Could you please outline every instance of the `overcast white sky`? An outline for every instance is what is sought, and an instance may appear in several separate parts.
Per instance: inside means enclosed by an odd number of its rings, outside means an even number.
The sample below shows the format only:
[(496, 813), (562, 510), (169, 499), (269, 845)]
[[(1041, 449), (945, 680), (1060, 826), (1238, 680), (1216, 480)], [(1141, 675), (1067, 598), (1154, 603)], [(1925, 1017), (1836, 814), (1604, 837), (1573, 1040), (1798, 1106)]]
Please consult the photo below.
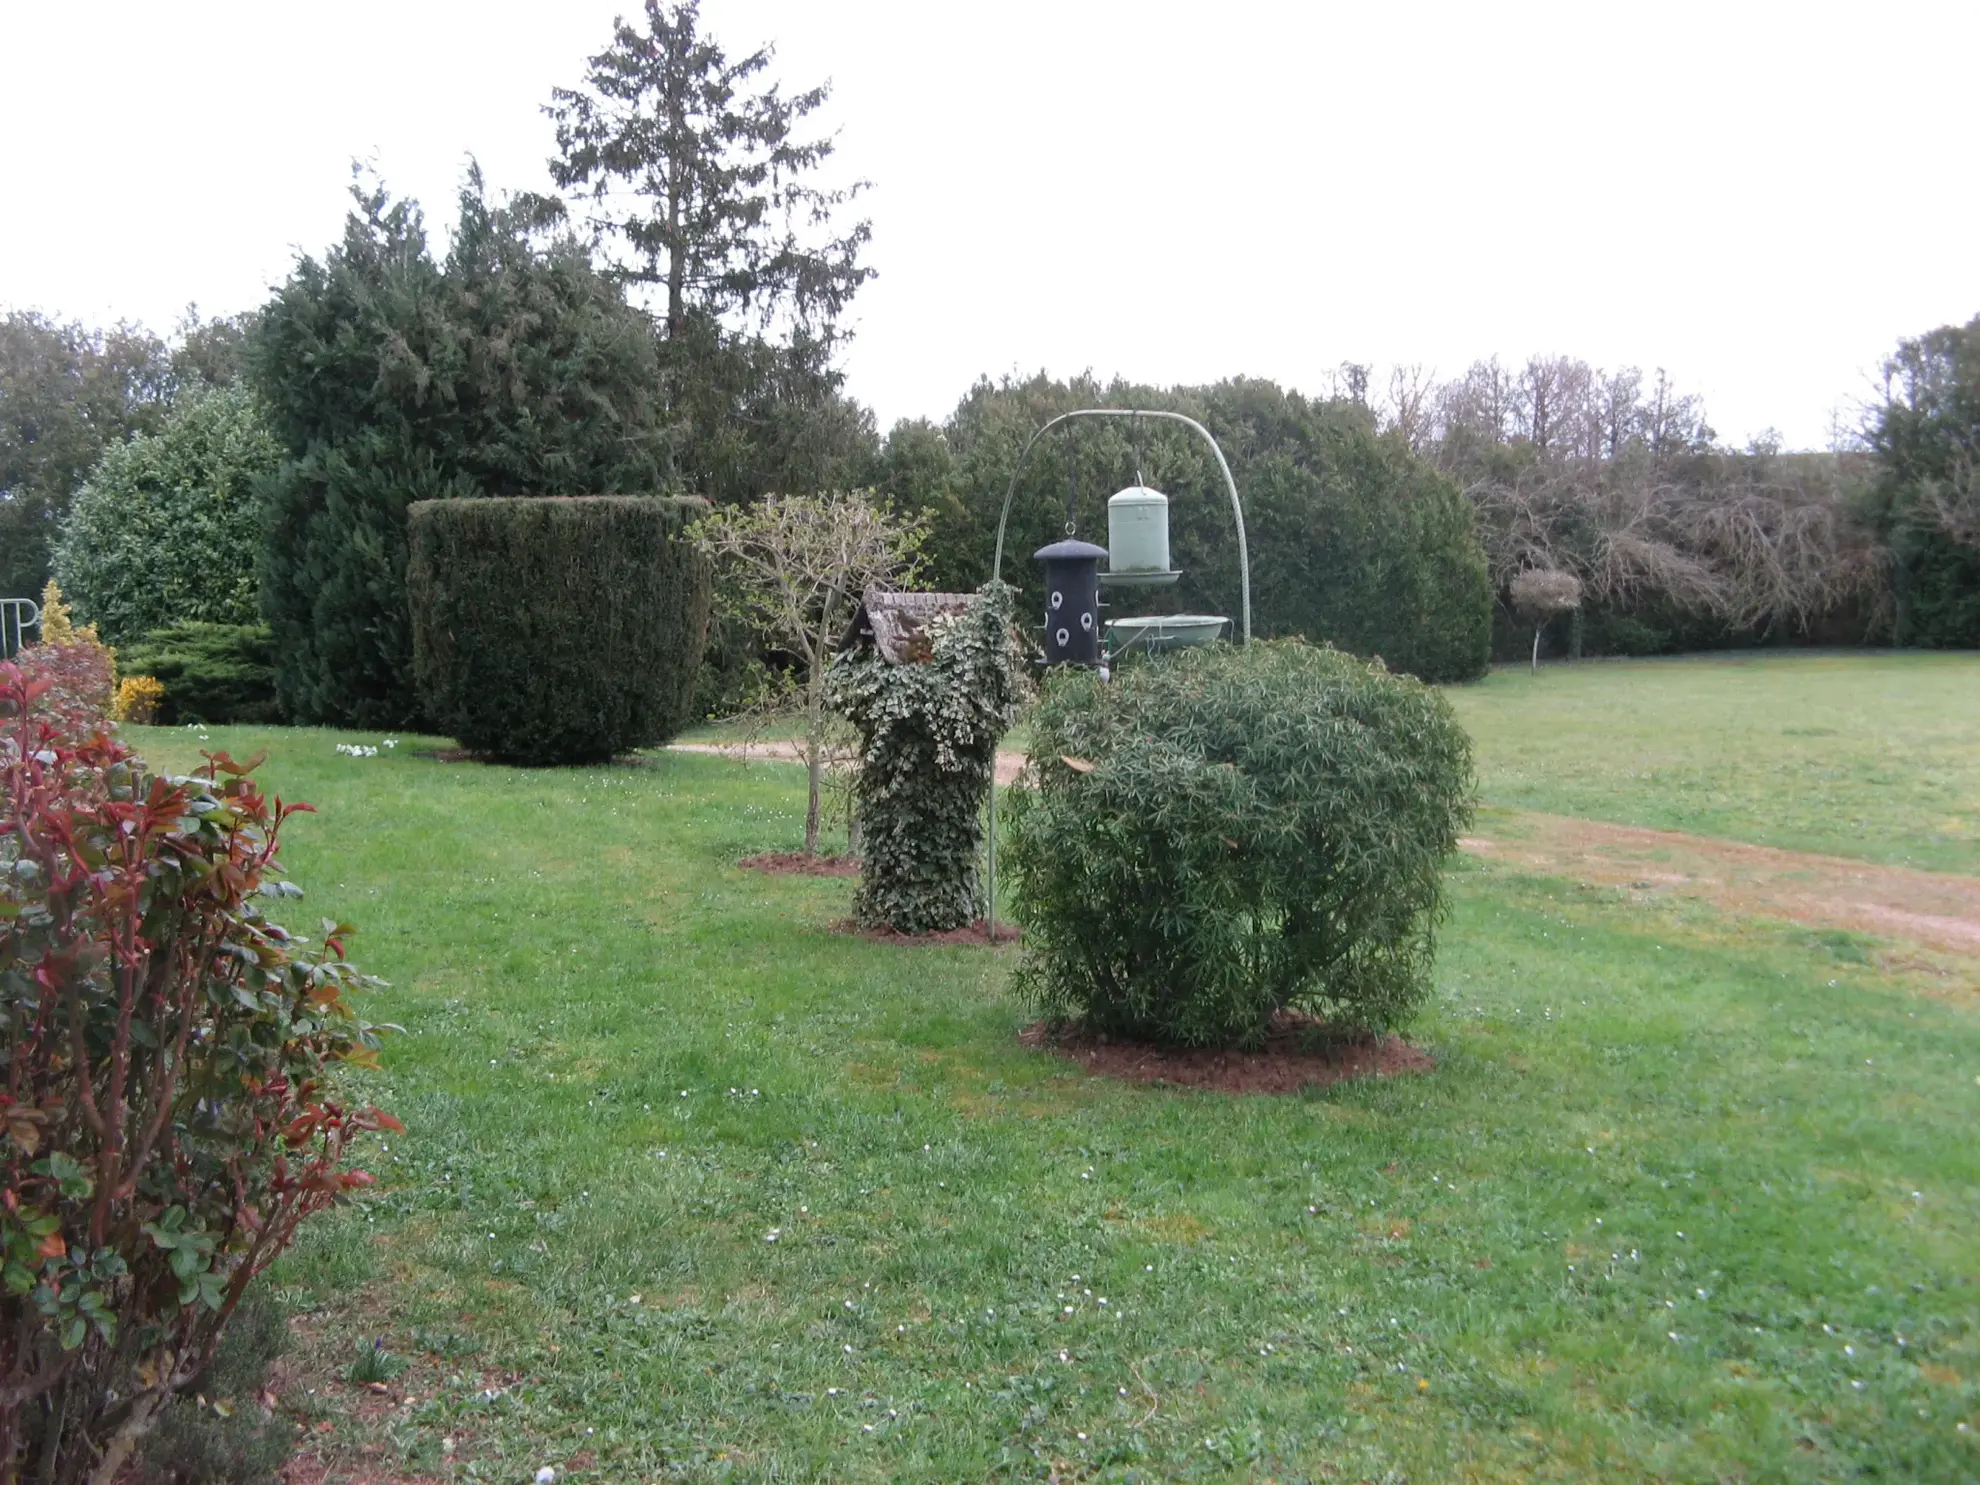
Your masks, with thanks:
[[(1795, 446), (1821, 446), (1832, 410), (1866, 396), (1873, 368), (1899, 337), (1980, 313), (1980, 192), (1974, 189), (1973, 57), (1980, 54), (1980, 3), (1947, 3), (1275, 4), (1005, 0), (995, 5), (833, 0), (705, 0), (704, 23), (735, 53), (771, 39), (789, 87), (831, 78), (842, 165), (870, 179), (876, 280), (856, 301), (850, 385), (881, 417), (945, 414), (978, 373), (1091, 370), (1163, 383), (1255, 373), (1317, 391), (1340, 361), (1423, 362), (1451, 376), (1476, 357), (1555, 353), (1670, 370), (1734, 442), (1772, 425)], [(351, 157), (366, 156), (442, 228), (470, 152), (499, 189), (547, 185), (549, 89), (577, 80), (626, 0), (341, 0), (336, 4), (0, 0), (0, 306), (169, 327), (190, 300), (211, 314), (244, 309), (340, 231)]]

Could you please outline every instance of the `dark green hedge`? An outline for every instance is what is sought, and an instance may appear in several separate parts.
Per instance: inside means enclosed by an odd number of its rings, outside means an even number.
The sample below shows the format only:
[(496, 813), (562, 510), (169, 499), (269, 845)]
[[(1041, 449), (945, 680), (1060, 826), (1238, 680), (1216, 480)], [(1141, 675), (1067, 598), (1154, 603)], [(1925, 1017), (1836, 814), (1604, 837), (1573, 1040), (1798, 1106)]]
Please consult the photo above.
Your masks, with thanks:
[(283, 721), (276, 688), (276, 658), (272, 631), (267, 626), (190, 621), (151, 630), (118, 652), (118, 667), (123, 676), (151, 675), (166, 688), (156, 721), (166, 725), (188, 722), (262, 724)]
[(434, 721), (471, 750), (525, 765), (594, 762), (667, 739), (684, 724), (709, 621), (710, 568), (683, 528), (702, 502), (689, 499), (607, 496), (571, 498), (493, 498), (418, 502), (407, 512), (410, 553), (407, 576), (413, 639), (413, 668), (421, 704)]

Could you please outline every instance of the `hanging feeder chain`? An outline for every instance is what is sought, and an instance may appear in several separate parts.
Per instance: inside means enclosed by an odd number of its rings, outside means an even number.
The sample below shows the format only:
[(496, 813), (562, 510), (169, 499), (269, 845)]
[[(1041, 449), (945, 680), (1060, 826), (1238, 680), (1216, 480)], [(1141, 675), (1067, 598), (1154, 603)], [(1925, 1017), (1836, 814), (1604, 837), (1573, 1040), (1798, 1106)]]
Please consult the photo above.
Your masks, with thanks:
[(1068, 483), (1064, 532), (1069, 538), (1076, 534), (1076, 506), (1077, 498), (1075, 433), (1073, 423), (1069, 420), (1065, 425), (1065, 440)]

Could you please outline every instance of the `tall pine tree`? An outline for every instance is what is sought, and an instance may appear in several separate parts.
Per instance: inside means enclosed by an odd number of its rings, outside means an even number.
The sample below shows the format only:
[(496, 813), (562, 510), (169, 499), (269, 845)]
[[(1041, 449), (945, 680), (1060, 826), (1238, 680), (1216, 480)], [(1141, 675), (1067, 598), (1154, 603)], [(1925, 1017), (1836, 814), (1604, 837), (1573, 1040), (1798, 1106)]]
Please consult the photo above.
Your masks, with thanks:
[(869, 417), (845, 398), (832, 358), (843, 336), (839, 318), (872, 271), (860, 262), (870, 223), (836, 220), (864, 187), (821, 185), (820, 172), (834, 151), (830, 137), (806, 137), (805, 123), (830, 97), (827, 84), (789, 94), (765, 76), (774, 54), (767, 46), (735, 59), (701, 28), (698, 4), (645, 0), (642, 25), (620, 20), (610, 47), (592, 58), (579, 88), (555, 90), (550, 107), (559, 149), (550, 170), (622, 279), (648, 294), (664, 330), (663, 371), (683, 433), (677, 470), (684, 485), (723, 501), (771, 491), (805, 492), (852, 482), (867, 473), (878, 443)]

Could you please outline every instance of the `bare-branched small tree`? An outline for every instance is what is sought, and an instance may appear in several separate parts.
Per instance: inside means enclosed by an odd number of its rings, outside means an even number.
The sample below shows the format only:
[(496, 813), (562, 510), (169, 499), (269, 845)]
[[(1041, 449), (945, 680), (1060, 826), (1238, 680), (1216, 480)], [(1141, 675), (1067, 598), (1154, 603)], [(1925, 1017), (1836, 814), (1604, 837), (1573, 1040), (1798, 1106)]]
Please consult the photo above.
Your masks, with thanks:
[(752, 505), (721, 508), (695, 528), (723, 578), (721, 600), (754, 627), (768, 645), (793, 657), (802, 669), (798, 681), (804, 725), (803, 754), (809, 781), (804, 850), (817, 852), (824, 776), (831, 740), (824, 686), (826, 668), (867, 588), (897, 585), (912, 579), (928, 526), (923, 517), (902, 518), (864, 491), (813, 496), (771, 495)]

